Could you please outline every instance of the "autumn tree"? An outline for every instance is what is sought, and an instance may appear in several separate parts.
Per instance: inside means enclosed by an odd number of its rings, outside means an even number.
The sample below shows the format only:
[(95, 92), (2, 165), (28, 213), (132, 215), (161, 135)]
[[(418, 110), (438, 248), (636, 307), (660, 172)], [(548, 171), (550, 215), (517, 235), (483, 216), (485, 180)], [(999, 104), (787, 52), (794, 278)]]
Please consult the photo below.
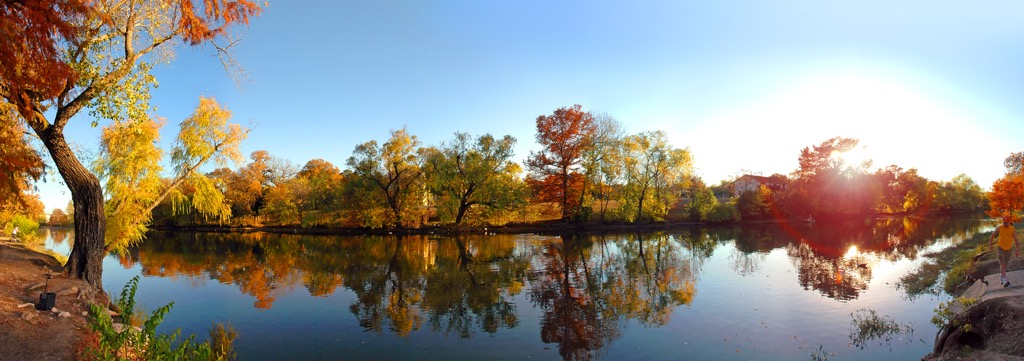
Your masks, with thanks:
[(340, 170), (332, 164), (322, 159), (314, 159), (307, 162), (297, 174), (296, 178), (305, 180), (309, 185), (310, 192), (307, 197), (306, 210), (314, 214), (314, 218), (308, 219), (304, 218), (304, 222), (314, 225), (322, 223), (328, 217), (340, 209), (341, 205), (341, 195), (345, 181)]
[[(213, 99), (201, 97), (196, 110), (179, 124), (179, 132), (171, 152), (172, 176), (167, 183), (161, 180), (163, 151), (156, 146), (162, 122), (149, 119), (134, 121), (115, 121), (102, 131), (100, 156), (93, 165), (94, 170), (103, 182), (105, 190), (107, 223), (106, 242), (108, 249), (118, 250), (142, 240), (153, 212), (163, 199), (170, 196), (178, 212), (192, 207), (206, 218), (213, 218), (223, 223), (231, 216), (230, 207), (225, 201), (224, 195), (211, 178), (197, 169), (211, 161), (221, 166), (242, 161), (239, 145), (248, 133), (240, 125), (229, 123), (231, 114)], [(177, 189), (184, 183), (190, 184), (191, 191), (188, 197)]]
[(64, 212), (64, 211), (58, 208), (54, 208), (51, 212), (47, 222), (48, 226), (62, 226), (66, 225), (70, 223), (68, 216)]
[[(454, 223), (455, 227), (460, 226), (469, 214), (480, 213), (485, 214), (489, 211), (500, 211), (516, 207), (524, 201), (525, 193), (519, 185), (518, 179), (521, 168), (511, 160), (515, 139), (507, 135), (500, 139), (496, 139), (488, 133), (473, 140), (467, 133), (456, 133), (455, 138), (448, 143), (442, 143), (440, 148), (427, 148), (424, 152), (424, 169), (427, 187), (435, 197), (435, 206), (442, 221)], [(478, 208), (481, 212), (472, 212)]]
[(581, 188), (581, 197), (580, 204), (584, 206), (590, 205), (592, 210), (595, 203), (602, 222), (609, 207), (609, 203), (615, 199), (614, 185), (622, 173), (622, 143), (624, 136), (624, 127), (619, 121), (606, 114), (600, 114), (595, 117), (596, 128), (592, 142), (584, 150), (582, 157), (583, 178), (584, 182)]
[[(81, 163), (69, 147), (64, 135), (64, 127), (84, 109), (88, 109), (95, 126), (99, 120), (125, 121), (145, 119), (149, 109), (149, 91), (155, 80), (149, 72), (157, 64), (170, 60), (173, 47), (178, 41), (197, 46), (218, 39), (233, 25), (246, 23), (260, 12), (259, 6), (249, 0), (204, 0), (200, 5), (188, 0), (172, 0), (141, 2), (125, 2), (109, 0), (92, 0), (86, 8), (80, 1), (43, 0), (28, 6), (22, 1), (0, 1), (0, 27), (4, 32), (0, 49), (4, 71), (0, 73), (0, 98), (16, 107), (20, 119), (34, 131), (45, 147), (71, 193), (75, 206), (75, 241), (65, 269), (67, 274), (84, 280), (98, 289), (102, 289), (102, 266), (106, 221), (102, 188), (98, 178)], [(227, 48), (215, 44), (215, 48), (222, 50)]]
[[(272, 188), (268, 190), (265, 200), (265, 214), (275, 218), (282, 224), (296, 224), (306, 227), (322, 224), (329, 216), (340, 208), (343, 179), (339, 170), (333, 164), (321, 159), (310, 160), (294, 177), (271, 176), (267, 179), (278, 179)], [(272, 165), (271, 169), (278, 168)]]
[(987, 213), (993, 217), (999, 217), (1006, 218), (1016, 221), (1020, 220), (1022, 212), (1024, 212), (1024, 171), (1021, 170), (1024, 165), (1024, 152), (1016, 152), (1009, 155), (1004, 162), (1006, 169), (1006, 174), (1001, 178), (995, 181), (992, 186), (992, 190), (986, 194), (989, 204), (990, 209)]
[(804, 217), (808, 213), (832, 216), (838, 215), (865, 214), (873, 211), (880, 196), (879, 192), (867, 171), (868, 164), (847, 164), (844, 160), (843, 155), (854, 150), (860, 141), (853, 138), (835, 137), (812, 147), (806, 147), (800, 152), (798, 169), (793, 173), (791, 186), (786, 190), (787, 194), (782, 197), (788, 201), (784, 203), (790, 215)]
[(40, 155), (29, 143), (28, 135), (23, 125), (15, 121), (18, 116), (14, 109), (0, 102), (0, 171), (0, 208), (8, 207), (12, 208), (24, 205), (27, 200), (25, 196), (31, 188), (31, 183), (41, 178), (45, 169)]
[(561, 206), (562, 219), (567, 219), (574, 215), (578, 209), (583, 185), (582, 162), (585, 149), (591, 146), (597, 127), (591, 113), (582, 111), (580, 104), (567, 108), (559, 108), (550, 115), (541, 115), (536, 120), (537, 135), (536, 139), (542, 148), (539, 152), (531, 152), (526, 162), (529, 173), (529, 182), (539, 201), (556, 202)]
[(622, 199), (622, 211), (626, 221), (661, 220), (675, 203), (684, 185), (692, 177), (692, 156), (688, 150), (670, 147), (665, 131), (652, 131), (628, 136), (623, 140), (622, 151), (622, 170), (624, 181)]
[(1007, 174), (1014, 175), (1024, 172), (1024, 152), (1016, 152), (1010, 154), (1004, 161), (1004, 165), (1006, 168)]
[[(348, 167), (352, 170), (353, 178), (349, 184), (353, 189), (352, 193), (363, 215), (363, 225), (368, 226), (418, 226), (418, 218), (425, 195), (423, 187), (422, 168), (420, 164), (419, 147), (420, 143), (416, 137), (411, 135), (404, 129), (393, 131), (389, 140), (380, 146), (374, 140), (356, 146), (351, 157), (347, 161)], [(386, 209), (386, 216), (375, 210), (380, 208)]]

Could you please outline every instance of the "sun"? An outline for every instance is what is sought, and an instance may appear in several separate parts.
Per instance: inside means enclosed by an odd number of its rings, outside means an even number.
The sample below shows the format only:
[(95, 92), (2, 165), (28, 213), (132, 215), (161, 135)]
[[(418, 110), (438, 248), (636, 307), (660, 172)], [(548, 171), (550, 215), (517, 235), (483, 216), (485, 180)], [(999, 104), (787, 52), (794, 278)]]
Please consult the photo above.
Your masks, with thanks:
[(844, 166), (855, 168), (864, 168), (866, 169), (871, 167), (873, 160), (872, 156), (869, 153), (864, 145), (858, 145), (853, 148), (844, 152), (837, 152), (832, 155), (842, 161)]

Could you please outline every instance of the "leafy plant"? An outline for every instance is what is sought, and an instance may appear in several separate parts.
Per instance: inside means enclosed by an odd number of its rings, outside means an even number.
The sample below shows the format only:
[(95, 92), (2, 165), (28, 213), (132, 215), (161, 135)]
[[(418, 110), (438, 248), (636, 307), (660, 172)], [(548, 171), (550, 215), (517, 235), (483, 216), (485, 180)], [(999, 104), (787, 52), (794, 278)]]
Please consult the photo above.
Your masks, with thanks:
[[(179, 342), (180, 328), (169, 334), (157, 334), (156, 329), (173, 306), (173, 302), (157, 309), (147, 317), (137, 314), (135, 297), (139, 279), (137, 275), (125, 285), (115, 302), (122, 312), (117, 318), (130, 324), (115, 323), (113, 318), (107, 313), (105, 308), (94, 304), (90, 306), (89, 326), (95, 333), (95, 340), (82, 351), (81, 358), (87, 360), (229, 360), (236, 357), (231, 345), (237, 335), (232, 327), (216, 323), (210, 333), (213, 344), (209, 342), (194, 343), (195, 335), (191, 335)], [(129, 326), (134, 318), (138, 319), (140, 327)]]
[(945, 327), (948, 324), (955, 328), (956, 327), (963, 327), (963, 330), (969, 332), (972, 327), (970, 323), (962, 323), (957, 318), (957, 313), (953, 311), (952, 306), (957, 303), (961, 304), (963, 306), (963, 310), (967, 310), (980, 302), (979, 298), (963, 297), (959, 297), (949, 302), (940, 302), (938, 306), (935, 310), (935, 314), (931, 319), (932, 323), (941, 329)]
[(824, 350), (823, 346), (819, 345), (817, 350), (816, 350), (811, 353), (811, 360), (814, 361), (827, 361), (830, 354), (834, 355), (834, 353), (830, 353)]
[(869, 309), (861, 309), (851, 313), (852, 319), (852, 327), (850, 335), (853, 346), (864, 349), (866, 343), (871, 340), (881, 340), (886, 342), (890, 342), (894, 335), (905, 334), (913, 334), (913, 328), (908, 325), (902, 325), (895, 322), (892, 318), (879, 316), (876, 311)]

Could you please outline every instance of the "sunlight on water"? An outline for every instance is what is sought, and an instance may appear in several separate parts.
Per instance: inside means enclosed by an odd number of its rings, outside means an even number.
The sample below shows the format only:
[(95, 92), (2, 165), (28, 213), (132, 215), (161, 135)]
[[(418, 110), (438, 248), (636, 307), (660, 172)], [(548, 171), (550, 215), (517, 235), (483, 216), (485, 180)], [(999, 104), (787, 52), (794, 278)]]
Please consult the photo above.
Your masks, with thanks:
[[(877, 221), (873, 224), (753, 225), (726, 228), (684, 229), (667, 233), (599, 236), (477, 235), (460, 237), (304, 236), (295, 235), (158, 233), (123, 257), (106, 257), (104, 281), (109, 293), (116, 292), (131, 277), (142, 274), (138, 299), (149, 311), (172, 301), (176, 304), (162, 326), (165, 333), (175, 328), (204, 337), (211, 322), (231, 322), (241, 335), (235, 345), (241, 359), (508, 359), (637, 360), (660, 359), (808, 359), (816, 353), (832, 360), (879, 359), (918, 359), (930, 351), (935, 329), (928, 321), (942, 296), (909, 297), (895, 285), (922, 262), (921, 255), (953, 244), (977, 231), (979, 221)], [(862, 349), (851, 343), (851, 314), (868, 308), (913, 328), (913, 333), (897, 335), (891, 342), (868, 342)], [(47, 247), (63, 253), (70, 249), (71, 234), (54, 231), (47, 236)]]

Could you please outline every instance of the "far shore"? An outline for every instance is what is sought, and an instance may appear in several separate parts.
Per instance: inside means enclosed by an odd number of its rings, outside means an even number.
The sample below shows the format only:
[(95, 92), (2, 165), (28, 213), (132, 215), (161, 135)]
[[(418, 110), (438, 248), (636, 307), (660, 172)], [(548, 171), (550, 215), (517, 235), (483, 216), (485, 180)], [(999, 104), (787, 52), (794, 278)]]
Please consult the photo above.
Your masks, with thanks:
[[(291, 226), (272, 226), (250, 227), (215, 226), (206, 225), (181, 227), (171, 226), (151, 226), (150, 230), (225, 233), (244, 233), (261, 232), (285, 234), (332, 235), (373, 235), (418, 234), (462, 235), (469, 234), (523, 234), (527, 233), (551, 235), (584, 234), (627, 233), (649, 231), (664, 231), (682, 228), (716, 227), (749, 224), (775, 224), (788, 223), (812, 225), (817, 222), (871, 218), (900, 218), (907, 217), (921, 220), (972, 215), (973, 213), (964, 214), (934, 215), (925, 216), (912, 214), (908, 215), (888, 214), (866, 215), (852, 215), (841, 219), (832, 217), (820, 220), (794, 219), (778, 219), (774, 218), (746, 220), (736, 222), (716, 223), (685, 221), (674, 221), (639, 223), (604, 223), (600, 222), (578, 223), (567, 221), (555, 220), (524, 224), (512, 224), (500, 226), (465, 226), (456, 228), (451, 226), (429, 226), (417, 228), (372, 228), (350, 227), (313, 227), (307, 228)], [(978, 216), (987, 217), (983, 213)]]

